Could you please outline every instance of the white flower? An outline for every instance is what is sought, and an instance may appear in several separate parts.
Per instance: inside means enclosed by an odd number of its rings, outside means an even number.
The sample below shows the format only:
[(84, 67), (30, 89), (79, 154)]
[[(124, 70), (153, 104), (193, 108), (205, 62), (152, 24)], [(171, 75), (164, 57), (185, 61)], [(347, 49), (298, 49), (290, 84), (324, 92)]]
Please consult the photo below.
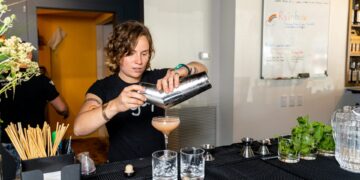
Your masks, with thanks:
[[(27, 42), (24, 43), (20, 38), (15, 36), (11, 36), (10, 38), (6, 39), (0, 37), (0, 71), (1, 75), (7, 74), (5, 79), (9, 82), (0, 88), (0, 94), (5, 93), (10, 89), (15, 90), (15, 86), (23, 81), (27, 81), (28, 80), (35, 75), (39, 75), (39, 68), (36, 62), (31, 61), (29, 54), (36, 48)], [(0, 0), (0, 36), (4, 34), (7, 30), (13, 26), (13, 20), (17, 17), (13, 14), (4, 18), (2, 17), (5, 13), (9, 11), (8, 6), (3, 4), (4, 0)], [(20, 71), (20, 67), (23, 69)]]
[(1, 11), (7, 11), (8, 10), (8, 6), (6, 5), (1, 5), (0, 8)]

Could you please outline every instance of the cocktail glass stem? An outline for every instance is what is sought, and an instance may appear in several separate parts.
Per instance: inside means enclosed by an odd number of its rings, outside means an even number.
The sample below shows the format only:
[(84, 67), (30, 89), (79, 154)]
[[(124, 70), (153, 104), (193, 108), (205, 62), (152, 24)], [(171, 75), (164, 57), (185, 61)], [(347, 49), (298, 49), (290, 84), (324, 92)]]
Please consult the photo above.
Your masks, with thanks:
[(164, 133), (165, 145), (165, 150), (169, 149), (167, 148), (168, 144), (168, 135)]

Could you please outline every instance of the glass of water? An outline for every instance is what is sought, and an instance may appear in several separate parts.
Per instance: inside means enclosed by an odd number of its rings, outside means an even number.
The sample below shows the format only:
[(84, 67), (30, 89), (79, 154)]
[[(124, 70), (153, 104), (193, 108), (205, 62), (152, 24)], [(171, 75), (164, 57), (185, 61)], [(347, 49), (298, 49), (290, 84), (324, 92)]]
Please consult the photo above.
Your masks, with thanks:
[(152, 155), (152, 172), (153, 180), (164, 180), (162, 179), (171, 180), (177, 180), (178, 176), (178, 169), (177, 152), (169, 150), (158, 150), (160, 151), (155, 151)]
[(192, 148), (187, 147), (186, 148), (182, 148), (180, 151), (180, 165), (181, 169), (180, 171), (181, 179), (187, 179), (192, 180), (192, 179), (196, 180), (200, 179), (204, 179), (205, 175), (205, 165), (204, 150), (200, 148), (190, 147)]

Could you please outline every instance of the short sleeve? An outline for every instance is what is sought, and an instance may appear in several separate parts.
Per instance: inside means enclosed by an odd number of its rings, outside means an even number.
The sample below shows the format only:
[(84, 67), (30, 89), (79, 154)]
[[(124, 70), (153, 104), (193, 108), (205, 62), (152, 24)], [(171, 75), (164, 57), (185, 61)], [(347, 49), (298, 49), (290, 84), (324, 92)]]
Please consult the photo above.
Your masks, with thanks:
[(165, 69), (156, 69), (152, 71), (152, 76), (156, 77), (155, 78), (155, 79), (159, 79), (163, 78), (166, 74), (168, 70), (168, 68), (163, 68)]
[(144, 82), (149, 82), (155, 84), (157, 83), (157, 80), (163, 78), (166, 74), (168, 70), (169, 69), (153, 69), (155, 70), (147, 71), (144, 75), (144, 76), (142, 80)]
[(105, 89), (101, 87), (103, 87), (103, 81), (97, 80), (94, 84), (93, 83), (87, 91), (86, 94), (89, 93), (93, 94), (97, 96), (103, 101), (107, 98), (105, 98), (106, 96), (105, 92), (102, 90)]
[(42, 87), (44, 88), (44, 93), (46, 97), (47, 102), (48, 101), (51, 101), (55, 99), (55, 98), (59, 96), (59, 93), (56, 88), (52, 80), (45, 76), (42, 76), (38, 78), (41, 78)]

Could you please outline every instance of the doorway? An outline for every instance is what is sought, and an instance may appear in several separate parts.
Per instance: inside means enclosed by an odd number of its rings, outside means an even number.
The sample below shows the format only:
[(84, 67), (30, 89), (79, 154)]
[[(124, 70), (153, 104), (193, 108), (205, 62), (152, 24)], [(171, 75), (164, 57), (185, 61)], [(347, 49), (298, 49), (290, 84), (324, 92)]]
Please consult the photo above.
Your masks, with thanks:
[[(66, 134), (67, 139), (70, 135), (74, 139), (73, 130), (73, 126), (74, 120), (84, 100), (85, 94), (88, 88), (98, 79), (103, 78), (106, 74), (104, 67), (104, 58), (103, 49), (110, 29), (112, 29), (112, 24), (114, 17), (113, 13), (50, 9), (39, 8), (37, 11), (37, 22), (39, 41), (38, 58), (39, 65), (46, 68), (48, 77), (52, 79), (57, 89), (68, 105), (70, 111), (70, 115), (66, 121), (59, 116), (52, 107), (48, 107), (48, 121), (52, 128), (56, 127), (56, 122), (70, 124)], [(102, 137), (107, 135), (106, 130), (103, 126), (100, 130), (82, 138), (97, 137)]]

